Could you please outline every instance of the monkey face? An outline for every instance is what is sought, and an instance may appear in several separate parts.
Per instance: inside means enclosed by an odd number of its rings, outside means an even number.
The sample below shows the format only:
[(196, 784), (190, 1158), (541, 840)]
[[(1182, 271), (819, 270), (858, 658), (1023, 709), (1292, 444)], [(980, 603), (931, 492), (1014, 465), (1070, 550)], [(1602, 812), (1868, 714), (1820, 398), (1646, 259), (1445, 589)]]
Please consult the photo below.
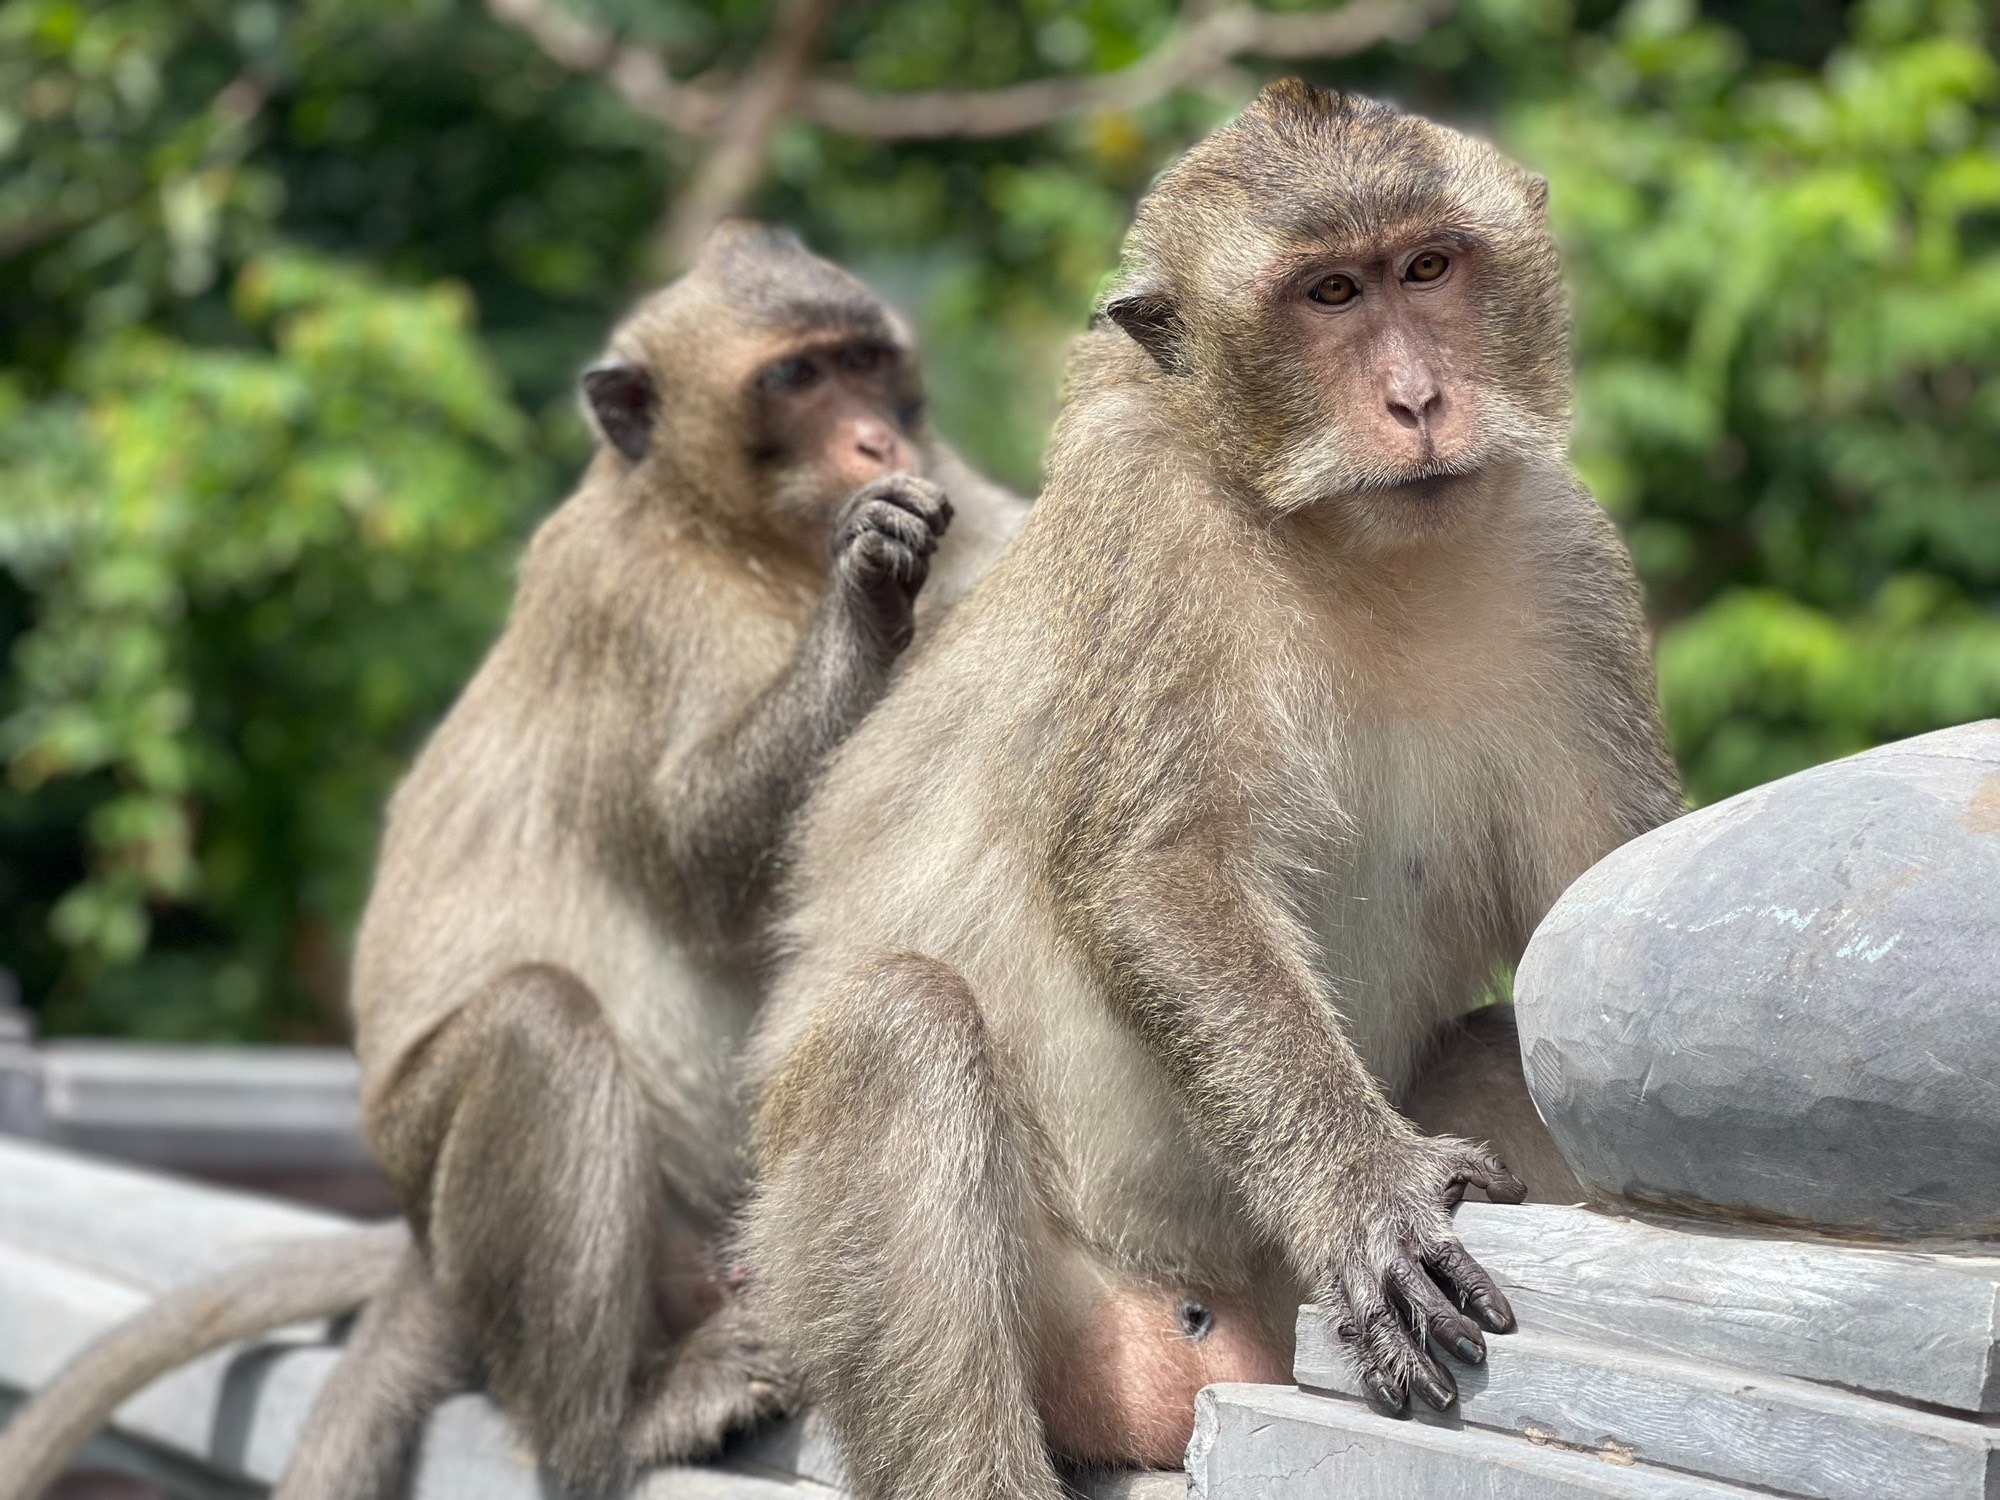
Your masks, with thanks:
[(1416, 500), (1442, 495), (1455, 479), (1478, 470), (1486, 456), (1479, 362), (1478, 298), (1485, 270), (1475, 236), (1433, 229), (1404, 244), (1368, 244), (1354, 253), (1305, 257), (1306, 264), (1278, 281), (1272, 319), (1297, 354), (1321, 417), (1309, 447), (1316, 488), (1347, 493), (1408, 489)]
[(703, 518), (773, 555), (815, 564), (822, 560), (835, 511), (854, 491), (892, 472), (918, 470), (923, 462), (922, 387), (908, 334), (886, 305), (851, 275), (810, 252), (790, 233), (732, 222), (715, 231), (686, 275), (643, 302), (614, 334), (610, 356), (583, 374), (585, 412), (608, 450), (622, 458), (621, 481)]
[(1156, 359), (1168, 400), (1184, 399), (1190, 419), (1218, 430), (1208, 446), (1250, 496), (1282, 512), (1318, 508), (1381, 543), (1432, 533), (1475, 505), (1495, 470), (1561, 456), (1567, 440), (1567, 330), (1554, 249), (1543, 221), (1544, 185), (1485, 145), (1386, 106), (1293, 84), (1275, 85), (1235, 122), (1191, 151), (1147, 197), (1128, 244), (1123, 284), (1102, 310)]
[(757, 366), (745, 392), (756, 437), (752, 454), (767, 478), (773, 507), (789, 521), (808, 531), (823, 530), (840, 503), (855, 490), (887, 474), (918, 468), (915, 429), (921, 418), (921, 399), (906, 350), (876, 333), (863, 331), (844, 338), (834, 334), (788, 344)]

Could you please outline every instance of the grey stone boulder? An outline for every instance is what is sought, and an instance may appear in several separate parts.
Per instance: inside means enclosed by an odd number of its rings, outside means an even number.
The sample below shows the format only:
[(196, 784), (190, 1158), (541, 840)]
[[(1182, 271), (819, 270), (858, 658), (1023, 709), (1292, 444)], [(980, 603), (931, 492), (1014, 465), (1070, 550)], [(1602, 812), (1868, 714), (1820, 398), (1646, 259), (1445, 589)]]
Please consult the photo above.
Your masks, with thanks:
[(1542, 921), (1516, 974), (1516, 1006), (1529, 1090), (1563, 1153), (1594, 1194), (1645, 1208), (1893, 1238), (2000, 1237), (2000, 719), (1921, 736), (1808, 770), (1692, 813), (1617, 850), (1578, 879)]

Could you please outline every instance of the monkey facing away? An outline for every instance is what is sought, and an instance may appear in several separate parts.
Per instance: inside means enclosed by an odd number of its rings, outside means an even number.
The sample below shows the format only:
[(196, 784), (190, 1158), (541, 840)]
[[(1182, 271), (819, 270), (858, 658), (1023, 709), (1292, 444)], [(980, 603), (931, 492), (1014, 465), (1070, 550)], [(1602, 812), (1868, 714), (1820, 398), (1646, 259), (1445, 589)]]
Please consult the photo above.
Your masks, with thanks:
[(1503, 1294), (1452, 1234), (1449, 1210), (1468, 1184), (1512, 1200), (1521, 1186), (1485, 1149), (1420, 1134), (1389, 1106), (1437, 1025), (1459, 1014), (1576, 873), (1678, 809), (1628, 557), (1567, 463), (1567, 323), (1541, 183), (1484, 145), (1388, 107), (1285, 82), (1185, 155), (1142, 202), (1102, 324), (1080, 339), (1040, 501), (1012, 546), (832, 761), (798, 823), (789, 953), (750, 1044), (757, 1184), (746, 1221), (751, 1293), (843, 1442), (851, 1484), (863, 1500), (1051, 1500), (1061, 1492), (1051, 1460), (1177, 1464), (1201, 1383), (1286, 1377), (1297, 1301), (1328, 1304), (1369, 1387), (1382, 1402), (1450, 1404), (1456, 1387), (1424, 1340), (1469, 1361), (1513, 1321)]
[[(576, 1488), (612, 1488), (643, 1466), (709, 1445), (776, 1402), (785, 1372), (729, 1302), (714, 1249), (741, 1193), (736, 1057), (760, 991), (760, 937), (780, 833), (825, 756), (878, 698), (914, 634), (959, 596), (1018, 526), (1026, 503), (974, 476), (928, 433), (910, 338), (878, 297), (787, 235), (736, 224), (717, 232), (687, 275), (637, 308), (582, 384), (600, 446), (580, 487), (535, 534), (506, 629), (395, 795), (357, 945), (353, 991), (366, 1132), (403, 1201), (420, 1249), (399, 1255), (394, 1233), (362, 1231), (336, 1276), (322, 1248), (286, 1252), (283, 1287), (242, 1302), (254, 1267), (160, 1304), (74, 1382), (47, 1392), (0, 1442), (0, 1500), (34, 1494), (135, 1385), (233, 1336), (347, 1308), (379, 1288), (278, 1492), (288, 1500), (395, 1494), (429, 1405), (479, 1377), (559, 1477)], [(234, 1311), (227, 1330), (185, 1314), (201, 1298)]]

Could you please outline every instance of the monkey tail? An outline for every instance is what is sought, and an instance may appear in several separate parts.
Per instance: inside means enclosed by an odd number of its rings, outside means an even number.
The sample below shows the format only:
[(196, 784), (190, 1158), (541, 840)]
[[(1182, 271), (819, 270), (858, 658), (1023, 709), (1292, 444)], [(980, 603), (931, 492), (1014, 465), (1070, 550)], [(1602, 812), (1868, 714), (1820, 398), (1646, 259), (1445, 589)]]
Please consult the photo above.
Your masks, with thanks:
[(36, 1500), (129, 1396), (174, 1368), (222, 1346), (309, 1319), (337, 1315), (368, 1301), (386, 1284), (409, 1240), (407, 1226), (400, 1221), (307, 1240), (169, 1292), (86, 1347), (0, 1431), (0, 1500)]

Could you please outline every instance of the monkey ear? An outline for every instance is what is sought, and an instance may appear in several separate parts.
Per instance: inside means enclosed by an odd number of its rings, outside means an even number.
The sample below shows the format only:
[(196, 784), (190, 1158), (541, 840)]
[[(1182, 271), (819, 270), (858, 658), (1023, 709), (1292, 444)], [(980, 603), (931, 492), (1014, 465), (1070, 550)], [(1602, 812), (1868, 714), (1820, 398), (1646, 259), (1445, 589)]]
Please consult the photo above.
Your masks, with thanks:
[(1527, 202), (1532, 211), (1539, 215), (1546, 215), (1549, 192), (1549, 184), (1546, 177), (1539, 175), (1529, 175), (1526, 187)]
[(645, 457), (659, 402), (652, 375), (641, 365), (623, 362), (609, 362), (588, 368), (581, 377), (581, 391), (590, 420), (603, 439), (634, 463)]
[(1112, 294), (1102, 303), (1101, 312), (1144, 348), (1162, 369), (1172, 372), (1182, 368), (1184, 330), (1173, 297), (1156, 289), (1142, 286)]

